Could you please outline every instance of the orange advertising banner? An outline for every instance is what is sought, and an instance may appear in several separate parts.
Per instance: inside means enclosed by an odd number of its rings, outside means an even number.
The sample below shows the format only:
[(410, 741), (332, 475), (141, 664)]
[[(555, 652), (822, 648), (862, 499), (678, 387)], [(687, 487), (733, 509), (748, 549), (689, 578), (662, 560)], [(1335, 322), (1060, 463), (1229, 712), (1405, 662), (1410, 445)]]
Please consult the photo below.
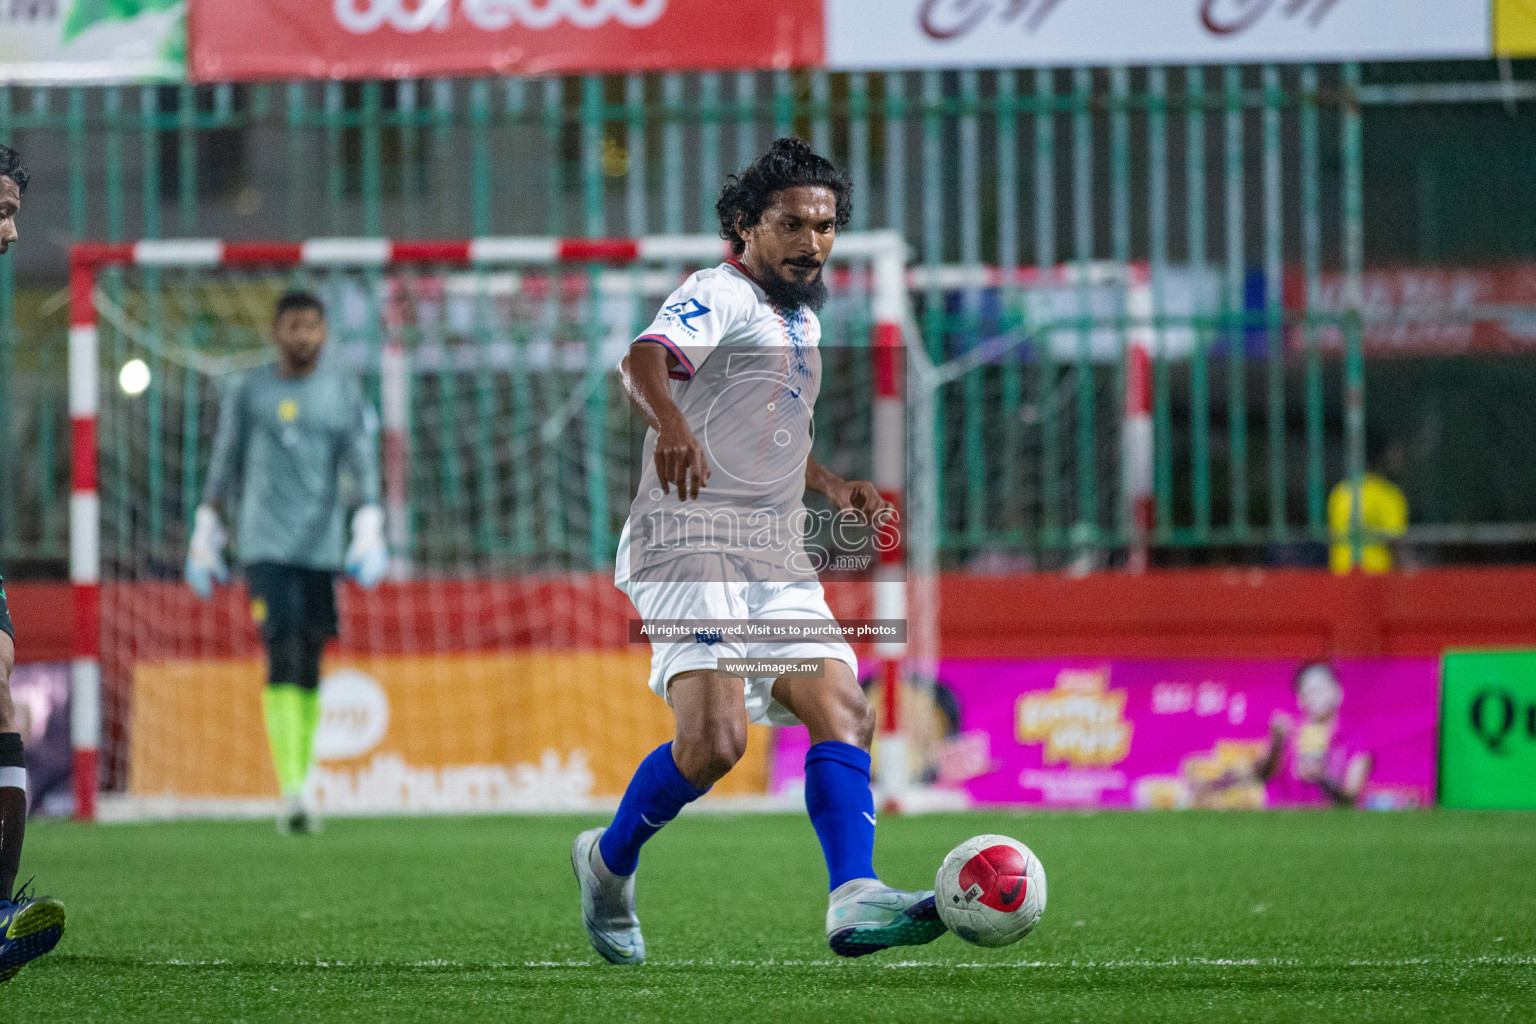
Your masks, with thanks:
[[(530, 652), (510, 654), (336, 659), (327, 663), (321, 694), (322, 717), (310, 779), (316, 803), (326, 813), (471, 812), (576, 808), (621, 794), (634, 768), (645, 754), (674, 735), (670, 710), (646, 687), (649, 653), (595, 652)], [(274, 798), (279, 794), (265, 739), (261, 695), (265, 669), (257, 658), (146, 663), (135, 666), (128, 784), (131, 796), (204, 799)], [(763, 794), (767, 789), (770, 730), (752, 726), (747, 757), (712, 792), (722, 795)]]

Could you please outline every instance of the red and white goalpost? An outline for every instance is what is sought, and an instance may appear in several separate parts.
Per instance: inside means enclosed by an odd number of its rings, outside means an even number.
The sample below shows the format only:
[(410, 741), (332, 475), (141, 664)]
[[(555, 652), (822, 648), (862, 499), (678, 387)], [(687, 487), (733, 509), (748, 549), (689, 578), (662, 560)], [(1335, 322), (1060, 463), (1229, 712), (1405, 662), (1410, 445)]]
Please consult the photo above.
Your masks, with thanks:
[[(103, 377), (117, 368), (106, 366), (98, 317), (124, 313), (105, 299), (98, 276), (109, 268), (122, 268), (125, 275), (153, 270), (159, 275), (253, 272), (461, 273), (516, 273), (520, 268), (627, 267), (680, 276), (681, 269), (714, 264), (728, 254), (719, 237), (699, 235), (613, 239), (485, 238), (451, 241), (396, 241), (372, 238), (321, 238), (300, 242), (230, 242), (200, 239), (75, 244), (70, 255), (69, 409), (73, 428), (70, 569), (75, 598), (72, 727), (77, 817), (89, 820), (97, 815), (103, 740), (103, 504), (98, 483), (102, 471), (98, 429)], [(906, 516), (906, 415), (903, 396), (904, 326), (909, 323), (905, 241), (894, 232), (848, 233), (838, 239), (832, 258), (868, 266), (857, 278), (867, 282), (876, 391), (871, 428), (874, 483)], [(397, 577), (411, 573), (404, 520), (406, 381), (400, 325), (380, 315), (378, 367), (381, 384), (386, 494), (398, 556)], [(890, 794), (906, 785), (905, 760), (898, 730), (904, 643), (881, 643), (875, 651), (884, 688), (884, 736), (881, 743), (882, 784)], [(869, 604), (877, 618), (905, 619), (909, 610), (901, 549), (883, 555)], [(162, 616), (204, 615), (175, 595), (168, 554), (162, 553), (151, 582)]]
[(95, 307), (92, 300), (98, 263), (83, 261), (72, 251), (70, 269), (70, 326), (68, 346), (68, 404), (71, 422), (70, 577), (73, 595), (71, 727), (76, 817), (92, 821), (96, 813), (98, 762), (101, 735), (100, 610), (100, 506), (97, 475), (97, 416), (99, 404), (99, 357)]
[(1125, 405), (1122, 423), (1122, 493), (1126, 502), (1129, 527), (1127, 570), (1133, 573), (1145, 572), (1149, 563), (1149, 550), (1155, 517), (1154, 487), (1155, 465), (1152, 359), (1157, 333), (1150, 270), (1146, 265), (1132, 265), (1129, 269), (1126, 315), (1130, 325), (1126, 333), (1126, 368)]

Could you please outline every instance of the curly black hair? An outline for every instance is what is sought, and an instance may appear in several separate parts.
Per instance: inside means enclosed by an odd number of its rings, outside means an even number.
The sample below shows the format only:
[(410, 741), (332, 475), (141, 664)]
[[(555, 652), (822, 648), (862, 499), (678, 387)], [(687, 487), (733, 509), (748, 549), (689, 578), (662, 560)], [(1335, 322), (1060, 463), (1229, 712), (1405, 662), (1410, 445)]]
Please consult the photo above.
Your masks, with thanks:
[(794, 186), (822, 186), (832, 190), (836, 203), (836, 225), (839, 230), (846, 227), (851, 217), (853, 185), (849, 176), (830, 161), (814, 152), (806, 142), (798, 138), (787, 137), (776, 140), (768, 152), (738, 174), (728, 176), (716, 204), (721, 237), (730, 242), (733, 253), (740, 256), (746, 245), (737, 228), (755, 226), (772, 203), (775, 193)]
[(14, 150), (0, 143), (0, 177), (8, 177), (17, 183), (19, 193), (25, 193), (30, 177), (27, 171), (22, 167), (20, 155)]
[(312, 293), (296, 290), (285, 292), (277, 301), (274, 310), (274, 324), (289, 312), (299, 310), (314, 310), (323, 320), (325, 316), (324, 307), (320, 300)]

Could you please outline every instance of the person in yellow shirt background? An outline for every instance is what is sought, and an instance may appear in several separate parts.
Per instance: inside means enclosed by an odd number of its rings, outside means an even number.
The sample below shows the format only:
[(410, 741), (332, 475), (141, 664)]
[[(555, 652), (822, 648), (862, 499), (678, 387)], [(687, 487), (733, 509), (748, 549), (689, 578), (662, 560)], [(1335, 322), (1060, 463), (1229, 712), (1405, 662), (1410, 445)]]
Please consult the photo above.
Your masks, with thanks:
[(1394, 567), (1393, 541), (1406, 533), (1408, 522), (1408, 503), (1403, 491), (1388, 476), (1400, 475), (1403, 467), (1404, 451), (1400, 444), (1394, 443), (1376, 451), (1361, 482), (1360, 548), (1358, 561), (1353, 559), (1350, 531), (1353, 508), (1353, 492), (1348, 479), (1340, 481), (1330, 493), (1327, 510), (1330, 535), (1330, 569), (1337, 574), (1346, 574), (1357, 568), (1365, 573), (1386, 573)]

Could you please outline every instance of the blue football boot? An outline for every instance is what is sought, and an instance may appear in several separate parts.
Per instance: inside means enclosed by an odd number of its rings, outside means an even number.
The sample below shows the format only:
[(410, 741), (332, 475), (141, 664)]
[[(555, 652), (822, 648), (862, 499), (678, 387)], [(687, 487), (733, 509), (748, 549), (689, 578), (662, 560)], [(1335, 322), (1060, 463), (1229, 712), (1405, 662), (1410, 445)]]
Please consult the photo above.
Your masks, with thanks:
[(52, 897), (29, 897), (24, 886), (12, 899), (0, 901), (0, 984), (10, 979), (26, 964), (49, 952), (57, 945), (64, 931), (65, 911), (63, 904)]

